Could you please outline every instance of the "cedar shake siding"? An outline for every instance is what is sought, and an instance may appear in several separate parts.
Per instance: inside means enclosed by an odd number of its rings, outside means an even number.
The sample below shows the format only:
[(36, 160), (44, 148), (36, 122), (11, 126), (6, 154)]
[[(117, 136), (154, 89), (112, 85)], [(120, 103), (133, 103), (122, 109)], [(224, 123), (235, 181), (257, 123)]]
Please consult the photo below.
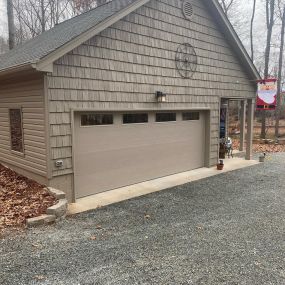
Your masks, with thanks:
[[(181, 10), (181, 1), (169, 0), (153, 0), (64, 56), (54, 63), (54, 72), (47, 75), (47, 88), (49, 104), (49, 113), (51, 156), (52, 173), (53, 177), (73, 173), (72, 158), (72, 110), (136, 110), (143, 109), (156, 110), (163, 109), (167, 110), (176, 109), (210, 109), (210, 165), (216, 164), (218, 156), (219, 122), (219, 106), (221, 97), (236, 97), (253, 98), (255, 94), (255, 85), (248, 80), (248, 75), (242, 68), (237, 57), (202, 1), (193, 1), (195, 15), (191, 21), (185, 19)], [(198, 57), (198, 65), (197, 70), (192, 79), (182, 79), (176, 68), (175, 61), (175, 56), (178, 46), (184, 43), (189, 43), (194, 46)], [(161, 91), (167, 94), (168, 103), (158, 104), (155, 97), (155, 91)], [(58, 159), (63, 159), (63, 167), (57, 169), (54, 162)]]
[[(43, 183), (47, 183), (47, 165), (46, 144), (44, 100), (44, 84), (42, 75), (39, 74), (26, 77), (23, 76), (0, 82), (0, 162), (6, 164), (21, 173), (37, 180)], [(18, 140), (20, 139), (20, 133), (23, 137), (23, 153), (12, 152), (12, 148), (9, 109), (22, 109), (22, 130), (14, 130), (14, 136), (19, 135)], [(16, 146), (14, 141), (13, 149), (21, 149), (19, 140)]]

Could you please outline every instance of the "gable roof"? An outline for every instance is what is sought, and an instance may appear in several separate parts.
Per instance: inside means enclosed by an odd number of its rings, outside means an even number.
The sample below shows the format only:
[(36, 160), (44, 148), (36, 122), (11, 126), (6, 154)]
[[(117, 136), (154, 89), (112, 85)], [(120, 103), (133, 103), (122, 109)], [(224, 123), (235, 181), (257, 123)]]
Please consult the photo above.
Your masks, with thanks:
[[(52, 72), (53, 62), (70, 51), (137, 9), (151, 0), (113, 0), (105, 4), (57, 25), (53, 28), (19, 46), (0, 57), (0, 74), (13, 72), (13, 71), (31, 67), (40, 71)], [(217, 0), (202, 0), (206, 3), (225, 35), (230, 41), (247, 71), (248, 71), (252, 79), (259, 79), (260, 75), (251, 60), (239, 38), (224, 13)]]
[(10, 51), (0, 58), (0, 71), (11, 68), (28, 64), (35, 64), (39, 62), (47, 56), (51, 54), (67, 44), (75, 40), (79, 37), (81, 37), (86, 33), (90, 32), (100, 25), (107, 22), (108, 23), (106, 27), (104, 26), (99, 32), (111, 25), (114, 22), (127, 15), (150, 0), (113, 0), (96, 8), (61, 23), (49, 30), (17, 47)]

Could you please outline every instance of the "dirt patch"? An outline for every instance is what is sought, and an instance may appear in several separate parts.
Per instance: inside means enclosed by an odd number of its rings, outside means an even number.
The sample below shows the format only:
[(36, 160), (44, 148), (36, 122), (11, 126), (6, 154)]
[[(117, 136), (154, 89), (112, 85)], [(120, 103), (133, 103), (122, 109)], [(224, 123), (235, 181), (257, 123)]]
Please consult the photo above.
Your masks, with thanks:
[(45, 186), (23, 176), (0, 164), (0, 232), (7, 228), (20, 228), (25, 226), (25, 222), (27, 218), (35, 217), (45, 213), (47, 208), (55, 204), (56, 200), (45, 188)]

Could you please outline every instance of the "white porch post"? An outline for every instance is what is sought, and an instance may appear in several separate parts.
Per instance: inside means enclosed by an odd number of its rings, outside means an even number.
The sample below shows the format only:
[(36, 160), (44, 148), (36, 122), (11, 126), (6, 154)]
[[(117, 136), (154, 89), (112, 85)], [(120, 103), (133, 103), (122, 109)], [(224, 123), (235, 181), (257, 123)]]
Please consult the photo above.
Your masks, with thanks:
[(240, 142), (239, 151), (244, 151), (245, 139), (245, 132), (246, 114), (246, 101), (244, 100), (241, 101), (240, 118)]
[(248, 99), (247, 101), (248, 109), (247, 124), (247, 128), (246, 153), (246, 160), (251, 160), (252, 156), (252, 150), (253, 132), (254, 114), (255, 104), (255, 100), (253, 99)]

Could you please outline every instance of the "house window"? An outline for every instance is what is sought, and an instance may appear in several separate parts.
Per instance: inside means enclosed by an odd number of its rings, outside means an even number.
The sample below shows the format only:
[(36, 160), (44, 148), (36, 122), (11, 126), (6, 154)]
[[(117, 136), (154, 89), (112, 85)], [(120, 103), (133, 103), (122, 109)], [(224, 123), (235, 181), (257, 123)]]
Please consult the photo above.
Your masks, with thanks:
[(156, 113), (156, 122), (163, 122), (176, 121), (176, 113), (168, 112), (170, 113)]
[(182, 119), (183, 121), (198, 120), (200, 119), (200, 113), (198, 112), (184, 112), (186, 113), (182, 113)]
[(130, 114), (123, 114), (123, 124), (130, 124), (143, 123), (147, 123), (148, 121), (148, 114), (146, 113), (138, 113), (132, 114), (128, 113)]
[(81, 117), (81, 126), (85, 126), (102, 125), (112, 125), (113, 123), (113, 115), (111, 114), (82, 114)]
[(22, 110), (20, 109), (10, 109), (9, 112), (10, 123), (11, 141), (11, 150), (14, 151), (21, 153), (23, 153), (24, 152), (23, 139), (22, 117)]

